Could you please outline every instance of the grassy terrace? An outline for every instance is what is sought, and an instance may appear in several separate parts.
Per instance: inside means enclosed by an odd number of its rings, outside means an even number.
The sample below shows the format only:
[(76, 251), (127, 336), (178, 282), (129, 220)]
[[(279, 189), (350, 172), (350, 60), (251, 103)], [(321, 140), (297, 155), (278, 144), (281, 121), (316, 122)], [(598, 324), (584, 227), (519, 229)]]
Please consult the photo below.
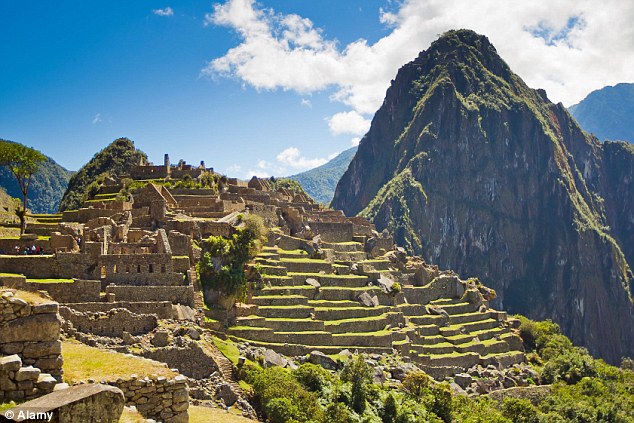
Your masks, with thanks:
[(64, 341), (62, 347), (64, 378), (67, 382), (72, 383), (86, 381), (90, 378), (100, 381), (115, 381), (119, 378), (128, 378), (133, 374), (140, 376), (149, 376), (154, 375), (172, 378), (177, 375), (166, 367), (152, 361), (143, 358), (131, 356), (111, 351), (105, 351), (73, 341)]
[(38, 283), (46, 284), (47, 283), (74, 283), (74, 279), (27, 279), (27, 282)]
[(321, 259), (301, 258), (282, 258), (278, 261), (282, 262), (303, 263), (327, 263), (325, 260)]
[(388, 315), (386, 313), (376, 316), (365, 317), (359, 318), (351, 318), (347, 319), (335, 320), (324, 321), (325, 327), (331, 326), (335, 326), (344, 323), (363, 321), (380, 321), (386, 319)]
[(293, 272), (288, 272), (288, 276), (298, 276), (310, 278), (315, 278), (324, 277), (342, 279), (367, 279), (368, 276), (351, 274), (347, 275), (327, 274), (315, 273)]

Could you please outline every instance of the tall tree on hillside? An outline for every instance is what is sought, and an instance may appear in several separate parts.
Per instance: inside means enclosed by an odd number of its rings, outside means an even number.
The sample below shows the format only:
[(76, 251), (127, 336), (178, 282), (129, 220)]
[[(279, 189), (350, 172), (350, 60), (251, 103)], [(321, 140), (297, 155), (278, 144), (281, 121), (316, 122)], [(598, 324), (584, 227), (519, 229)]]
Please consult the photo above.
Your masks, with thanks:
[(26, 219), (27, 197), (32, 177), (39, 169), (42, 163), (46, 160), (45, 156), (35, 149), (16, 143), (0, 141), (0, 165), (8, 167), (16, 179), (22, 195), (22, 208), (16, 211), (21, 223), (21, 234), (24, 234), (26, 227)]

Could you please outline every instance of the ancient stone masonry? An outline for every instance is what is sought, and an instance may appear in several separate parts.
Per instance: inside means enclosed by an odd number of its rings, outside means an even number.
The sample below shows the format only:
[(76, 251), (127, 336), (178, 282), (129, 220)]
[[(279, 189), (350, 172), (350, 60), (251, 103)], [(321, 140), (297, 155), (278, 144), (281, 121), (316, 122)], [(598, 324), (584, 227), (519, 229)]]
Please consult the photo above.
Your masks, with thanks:
[[(52, 376), (61, 382), (63, 360), (61, 355), (60, 328), (61, 323), (58, 314), (58, 304), (52, 301), (31, 304), (18, 296), (14, 295), (12, 290), (0, 291), (0, 356), (16, 356), (11, 360), (10, 371), (16, 371), (22, 366), (32, 366), (36, 369), (29, 374), (43, 375), (42, 379)], [(24, 398), (35, 396), (35, 393), (26, 393)], [(0, 392), (12, 384), (7, 382), (4, 388), (0, 388)], [(14, 364), (19, 360), (20, 366)], [(0, 376), (0, 384), (2, 384), (2, 376)], [(36, 389), (35, 385), (28, 389)], [(22, 384), (17, 388), (27, 386)], [(26, 391), (27, 387), (19, 390)], [(37, 375), (33, 380), (39, 379)], [(18, 369), (14, 369), (16, 365)]]

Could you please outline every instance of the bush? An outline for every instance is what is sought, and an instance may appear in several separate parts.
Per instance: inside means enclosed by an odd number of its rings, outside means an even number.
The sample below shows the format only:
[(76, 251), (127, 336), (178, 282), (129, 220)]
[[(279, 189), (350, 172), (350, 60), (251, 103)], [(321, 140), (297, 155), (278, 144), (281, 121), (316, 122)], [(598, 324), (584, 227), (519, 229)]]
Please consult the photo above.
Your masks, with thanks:
[(298, 382), (309, 391), (320, 393), (324, 388), (327, 382), (331, 380), (331, 375), (324, 369), (320, 366), (309, 363), (305, 363), (292, 372), (293, 375)]
[(584, 377), (593, 377), (597, 375), (597, 370), (593, 359), (584, 349), (576, 348), (560, 355), (546, 363), (542, 371), (542, 378), (545, 383), (551, 383), (562, 380), (570, 384), (576, 383)]
[(324, 422), (324, 414), (317, 401), (317, 396), (305, 390), (289, 372), (279, 367), (274, 367), (254, 373), (253, 388), (256, 398), (261, 405), (263, 410), (269, 419), (276, 418), (275, 422), (280, 423), (292, 421), (303, 422)]
[(427, 394), (429, 393), (430, 377), (425, 373), (421, 371), (416, 371), (414, 372), (410, 372), (406, 377), (403, 382), (403, 388), (407, 394), (415, 398), (421, 399)]
[(362, 415), (366, 408), (366, 403), (369, 397), (370, 387), (373, 381), (373, 369), (366, 363), (363, 355), (359, 355), (353, 360), (349, 360), (344, 367), (341, 374), (341, 379), (345, 382), (349, 382), (352, 384), (350, 402), (353, 410)]
[(517, 398), (506, 398), (502, 405), (502, 412), (504, 416), (510, 419), (515, 423), (539, 423), (539, 414), (537, 409), (533, 406), (529, 400)]

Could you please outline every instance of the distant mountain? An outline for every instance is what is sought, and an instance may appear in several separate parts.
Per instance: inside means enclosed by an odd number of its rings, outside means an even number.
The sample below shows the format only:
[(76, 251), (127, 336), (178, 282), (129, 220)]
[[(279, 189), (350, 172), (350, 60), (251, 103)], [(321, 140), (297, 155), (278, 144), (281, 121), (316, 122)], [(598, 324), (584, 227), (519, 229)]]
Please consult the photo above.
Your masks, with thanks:
[(601, 140), (622, 140), (634, 143), (634, 83), (621, 83), (614, 86), (608, 86), (592, 92), (583, 100), (579, 103), (570, 107), (569, 111), (586, 131), (592, 133)]
[(634, 263), (634, 145), (621, 142), (601, 142), (595, 137), (583, 132), (562, 104), (552, 104), (544, 91), (531, 89), (509, 68), (486, 37), (465, 30), (447, 32), (414, 60), (400, 68), (344, 176), (339, 182), (331, 206), (348, 214), (369, 217), (381, 232), (385, 228), (395, 235), (396, 242), (441, 268), (451, 268), (460, 274), (477, 277), (497, 292), (494, 306), (540, 319), (553, 318), (570, 338), (611, 363), (618, 363), (622, 356), (634, 356), (634, 278), (630, 264)]
[(136, 149), (133, 142), (126, 138), (119, 138), (114, 141), (105, 148), (96, 154), (92, 159), (70, 178), (67, 189), (60, 203), (59, 210), (61, 211), (80, 208), (84, 198), (88, 192), (91, 184), (101, 177), (124, 174), (129, 173), (133, 167), (141, 161), (146, 161), (147, 157), (145, 153)]
[[(38, 173), (33, 176), (29, 190), (27, 207), (34, 213), (56, 213), (63, 194), (66, 189), (72, 173), (58, 164), (52, 159), (47, 157), (47, 160), (42, 164)], [(10, 196), (17, 198), (23, 198), (15, 178), (7, 167), (0, 167), (0, 187), (3, 187)], [(4, 140), (0, 141), (13, 142)]]
[(291, 176), (288, 178), (298, 181), (309, 195), (316, 201), (323, 204), (329, 204), (333, 197), (337, 183), (348, 167), (358, 148), (355, 146), (343, 152), (325, 164), (307, 171)]

